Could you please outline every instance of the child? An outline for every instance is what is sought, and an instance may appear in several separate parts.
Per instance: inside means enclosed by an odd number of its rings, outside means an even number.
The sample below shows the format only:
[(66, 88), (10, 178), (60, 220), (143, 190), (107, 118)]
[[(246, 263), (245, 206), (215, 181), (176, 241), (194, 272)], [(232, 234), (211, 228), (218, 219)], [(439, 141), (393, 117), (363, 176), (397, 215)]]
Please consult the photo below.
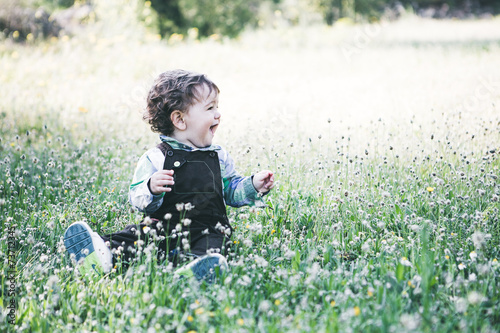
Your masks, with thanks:
[(132, 262), (138, 245), (152, 240), (157, 241), (159, 260), (167, 258), (175, 265), (187, 255), (197, 259), (175, 272), (180, 275), (190, 275), (202, 279), (213, 277), (214, 268), (218, 266), (223, 269), (227, 267), (224, 255), (229, 243), (232, 230), (226, 214), (226, 204), (235, 207), (246, 205), (262, 206), (261, 196), (269, 192), (274, 185), (274, 174), (266, 169), (250, 177), (241, 177), (235, 170), (233, 161), (226, 151), (219, 146), (211, 143), (220, 122), (221, 115), (218, 110), (219, 88), (204, 75), (181, 70), (174, 70), (163, 73), (156, 79), (147, 99), (147, 107), (144, 116), (153, 131), (160, 133), (161, 144), (146, 152), (139, 160), (129, 192), (129, 202), (147, 216), (140, 225), (128, 225), (124, 230), (105, 236), (98, 236), (85, 222), (76, 222), (67, 229), (64, 236), (64, 242), (68, 252), (80, 264), (79, 269), (84, 274), (93, 270), (106, 273), (110, 271), (116, 258), (120, 257), (125, 264)]

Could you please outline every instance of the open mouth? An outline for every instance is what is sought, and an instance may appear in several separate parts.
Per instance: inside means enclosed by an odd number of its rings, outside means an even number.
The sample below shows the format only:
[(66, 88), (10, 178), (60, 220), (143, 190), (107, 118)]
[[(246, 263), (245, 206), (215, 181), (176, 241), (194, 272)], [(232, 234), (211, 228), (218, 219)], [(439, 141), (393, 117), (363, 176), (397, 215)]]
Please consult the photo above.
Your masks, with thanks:
[(212, 134), (215, 134), (215, 132), (219, 124), (215, 124), (211, 126), (210, 125), (210, 130)]

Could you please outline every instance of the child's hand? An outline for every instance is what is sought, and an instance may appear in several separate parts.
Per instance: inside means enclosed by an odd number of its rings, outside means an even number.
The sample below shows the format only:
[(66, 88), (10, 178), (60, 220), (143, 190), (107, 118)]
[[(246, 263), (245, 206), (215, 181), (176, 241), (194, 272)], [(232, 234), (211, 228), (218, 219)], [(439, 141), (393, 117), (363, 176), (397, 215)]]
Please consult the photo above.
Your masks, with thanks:
[(260, 193), (266, 193), (270, 191), (274, 186), (274, 176), (272, 172), (268, 170), (263, 170), (265, 171), (261, 171), (253, 176), (253, 184), (256, 190)]
[(170, 192), (172, 189), (167, 185), (174, 185), (174, 181), (173, 177), (174, 171), (172, 170), (161, 170), (154, 173), (151, 178), (149, 184), (149, 188), (152, 194), (156, 195), (160, 194), (164, 192)]

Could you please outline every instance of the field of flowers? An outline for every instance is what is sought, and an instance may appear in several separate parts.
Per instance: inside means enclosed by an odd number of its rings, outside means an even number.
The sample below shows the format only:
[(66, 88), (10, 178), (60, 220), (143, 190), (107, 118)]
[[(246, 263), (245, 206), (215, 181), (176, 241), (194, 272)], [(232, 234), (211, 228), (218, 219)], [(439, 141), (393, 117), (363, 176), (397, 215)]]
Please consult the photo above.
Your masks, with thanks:
[[(22, 46), (0, 41), (0, 189), (1, 257), (0, 331), (25, 332), (395, 332), (498, 332), (500, 328), (500, 157), (500, 20), (468, 21), (432, 21), (409, 17), (397, 22), (364, 26), (341, 22), (333, 27), (283, 27), (247, 33), (238, 40), (221, 40), (218, 36), (199, 42), (187, 36), (173, 36), (166, 42), (135, 24), (130, 13), (107, 11), (110, 20), (97, 22), (72, 36)], [(159, 140), (140, 119), (146, 92), (156, 74), (171, 68), (183, 68), (206, 73), (221, 87), (220, 109), (224, 119), (215, 139), (231, 153), (243, 175), (265, 168), (274, 169), (278, 185), (267, 198), (267, 209), (228, 209), (235, 230), (229, 272), (211, 286), (174, 278), (170, 266), (156, 262), (154, 245), (141, 249), (139, 261), (124, 273), (119, 267), (107, 276), (94, 280), (79, 276), (64, 251), (62, 236), (69, 223), (85, 219), (99, 234), (115, 231), (142, 218), (127, 203), (128, 188), (138, 157)]]

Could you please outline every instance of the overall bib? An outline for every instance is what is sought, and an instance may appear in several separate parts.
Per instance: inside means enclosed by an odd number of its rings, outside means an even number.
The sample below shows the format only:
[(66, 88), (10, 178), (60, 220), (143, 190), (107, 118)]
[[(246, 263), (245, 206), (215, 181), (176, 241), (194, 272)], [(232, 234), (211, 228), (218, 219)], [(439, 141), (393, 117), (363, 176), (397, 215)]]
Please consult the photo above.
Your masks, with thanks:
[[(162, 236), (163, 240), (158, 240), (158, 258), (161, 260), (165, 259), (167, 252), (169, 260), (176, 264), (180, 253), (187, 253), (199, 256), (206, 254), (208, 250), (221, 252), (230, 245), (230, 236), (232, 232), (226, 213), (226, 209), (223, 197), (222, 180), (218, 154), (214, 151), (187, 151), (171, 148), (167, 143), (162, 143), (157, 146), (165, 156), (164, 170), (174, 170), (174, 184), (171, 191), (165, 193), (162, 204), (159, 209), (150, 215), (150, 223), (144, 221), (138, 225), (129, 225), (124, 230), (102, 237), (105, 241), (109, 241), (111, 249), (123, 248), (122, 258), (124, 262), (130, 262), (134, 257), (136, 250), (136, 245), (139, 239), (145, 242), (144, 246), (153, 239), (153, 235)], [(192, 209), (187, 209), (178, 210), (181, 204), (191, 203)], [(168, 220), (164, 218), (167, 214), (171, 216)], [(190, 247), (185, 247), (187, 242)]]

